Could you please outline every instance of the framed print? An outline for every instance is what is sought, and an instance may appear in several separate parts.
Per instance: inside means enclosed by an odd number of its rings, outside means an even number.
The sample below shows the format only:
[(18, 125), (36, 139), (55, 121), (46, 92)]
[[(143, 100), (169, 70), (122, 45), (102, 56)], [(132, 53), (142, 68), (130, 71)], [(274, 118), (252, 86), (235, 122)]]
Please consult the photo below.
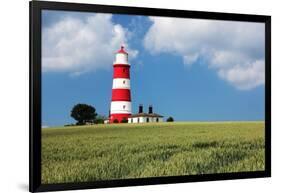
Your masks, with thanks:
[(111, 6), (73, 3), (30, 1), (30, 8), (30, 192), (144, 185), (248, 178), (271, 177), (271, 16), (146, 8)]

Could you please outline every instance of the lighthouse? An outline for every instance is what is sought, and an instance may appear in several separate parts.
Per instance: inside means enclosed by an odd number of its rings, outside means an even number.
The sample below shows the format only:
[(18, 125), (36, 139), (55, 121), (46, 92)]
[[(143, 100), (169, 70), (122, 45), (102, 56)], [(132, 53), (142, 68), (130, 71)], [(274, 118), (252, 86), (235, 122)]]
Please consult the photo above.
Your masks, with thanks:
[(121, 46), (120, 50), (116, 53), (115, 60), (113, 64), (113, 75), (112, 94), (110, 112), (109, 122), (112, 123), (119, 123), (123, 121), (124, 120), (128, 121), (128, 117), (130, 117), (132, 113), (131, 106), (130, 80), (130, 65), (128, 62), (128, 53), (125, 51), (124, 46)]

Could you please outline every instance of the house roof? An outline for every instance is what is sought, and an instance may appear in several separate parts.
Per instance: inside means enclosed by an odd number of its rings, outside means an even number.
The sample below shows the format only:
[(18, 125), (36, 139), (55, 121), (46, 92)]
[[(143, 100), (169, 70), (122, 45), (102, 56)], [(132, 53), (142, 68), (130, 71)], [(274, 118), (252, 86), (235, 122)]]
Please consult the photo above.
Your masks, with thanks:
[(136, 113), (138, 114), (134, 114), (129, 117), (129, 118), (140, 117), (156, 117), (160, 118), (164, 116), (154, 113), (149, 113), (151, 114), (147, 113)]

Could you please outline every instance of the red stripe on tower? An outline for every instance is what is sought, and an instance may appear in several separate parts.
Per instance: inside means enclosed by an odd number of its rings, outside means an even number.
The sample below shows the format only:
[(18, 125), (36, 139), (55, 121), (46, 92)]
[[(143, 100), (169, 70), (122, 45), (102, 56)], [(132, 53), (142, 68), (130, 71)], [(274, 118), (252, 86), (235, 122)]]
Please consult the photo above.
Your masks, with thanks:
[(131, 101), (131, 99), (130, 90), (128, 89), (112, 89), (112, 101)]
[(130, 65), (128, 68), (128, 65), (125, 65), (121, 64), (123, 65), (117, 64), (119, 65), (114, 65), (114, 71), (113, 78), (125, 78), (130, 79)]
[(128, 120), (128, 118), (131, 114), (131, 104), (130, 83), (130, 65), (128, 62), (128, 53), (125, 51), (123, 46), (121, 46), (121, 48), (116, 54), (115, 61), (113, 65), (113, 71), (114, 69), (113, 76), (112, 96), (110, 112), (110, 117), (109, 119), (110, 123), (122, 122), (122, 120)]

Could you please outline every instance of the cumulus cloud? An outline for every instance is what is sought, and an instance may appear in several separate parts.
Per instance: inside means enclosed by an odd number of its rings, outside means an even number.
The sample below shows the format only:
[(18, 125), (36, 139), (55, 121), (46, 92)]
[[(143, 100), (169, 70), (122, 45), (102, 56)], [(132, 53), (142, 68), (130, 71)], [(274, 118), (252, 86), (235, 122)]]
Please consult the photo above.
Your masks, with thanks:
[(85, 72), (109, 68), (112, 64), (116, 50), (120, 48), (120, 45), (124, 45), (130, 54), (130, 58), (135, 58), (139, 54), (137, 50), (130, 49), (128, 42), (128, 38), (129, 31), (120, 25), (112, 22), (112, 15), (106, 14), (95, 14), (95, 15), (84, 17), (76, 17), (66, 16), (58, 20), (58, 21), (47, 27), (43, 28), (42, 43), (42, 66), (43, 72), (68, 72), (74, 75), (79, 75)]
[(220, 78), (226, 81), (238, 89), (244, 90), (248, 90), (264, 84), (265, 79), (264, 74), (264, 48), (265, 44), (264, 33), (264, 24), (260, 23), (239, 22), (195, 19), (169, 18), (165, 17), (151, 17), (152, 24), (145, 36), (144, 41), (145, 48), (153, 54), (164, 53), (169, 53), (181, 56), (184, 64), (189, 66), (201, 59), (205, 61), (208, 65), (208, 67), (215, 70)]

